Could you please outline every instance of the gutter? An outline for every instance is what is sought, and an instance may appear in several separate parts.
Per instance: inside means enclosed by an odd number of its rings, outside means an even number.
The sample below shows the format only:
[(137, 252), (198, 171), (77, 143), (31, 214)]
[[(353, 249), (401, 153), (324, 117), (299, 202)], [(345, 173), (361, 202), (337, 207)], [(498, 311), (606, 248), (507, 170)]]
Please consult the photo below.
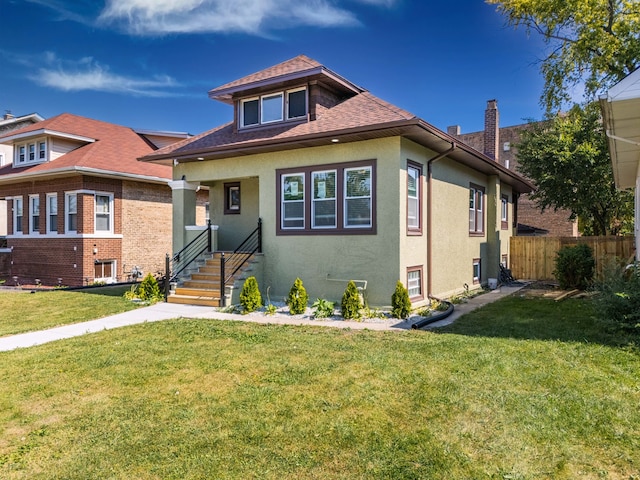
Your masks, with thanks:
[(427, 297), (432, 299), (432, 242), (433, 240), (432, 227), (432, 164), (442, 159), (454, 151), (459, 146), (455, 141), (451, 141), (451, 147), (447, 150), (435, 156), (427, 161)]

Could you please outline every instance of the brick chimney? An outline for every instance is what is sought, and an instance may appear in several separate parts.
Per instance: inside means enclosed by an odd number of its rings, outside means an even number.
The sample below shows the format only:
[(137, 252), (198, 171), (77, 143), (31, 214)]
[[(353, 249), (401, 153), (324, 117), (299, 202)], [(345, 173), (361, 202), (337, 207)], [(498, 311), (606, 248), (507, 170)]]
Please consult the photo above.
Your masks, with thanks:
[(483, 153), (496, 161), (499, 161), (499, 114), (497, 106), (497, 99), (487, 101), (487, 108), (485, 111), (484, 138), (484, 148)]
[(11, 111), (10, 110), (6, 110), (4, 116), (3, 114), (3, 119), (6, 120), (12, 119), (16, 117), (11, 113)]

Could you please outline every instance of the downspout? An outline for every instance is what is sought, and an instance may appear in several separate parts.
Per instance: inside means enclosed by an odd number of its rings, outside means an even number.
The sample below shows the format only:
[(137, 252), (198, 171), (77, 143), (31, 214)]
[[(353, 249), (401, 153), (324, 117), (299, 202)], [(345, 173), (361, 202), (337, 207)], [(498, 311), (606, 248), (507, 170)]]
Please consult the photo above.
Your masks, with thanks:
[(432, 230), (432, 164), (442, 159), (454, 151), (457, 147), (456, 142), (451, 142), (451, 148), (446, 151), (439, 154), (427, 161), (427, 263), (427, 296), (430, 298), (432, 294), (432, 243), (433, 239)]

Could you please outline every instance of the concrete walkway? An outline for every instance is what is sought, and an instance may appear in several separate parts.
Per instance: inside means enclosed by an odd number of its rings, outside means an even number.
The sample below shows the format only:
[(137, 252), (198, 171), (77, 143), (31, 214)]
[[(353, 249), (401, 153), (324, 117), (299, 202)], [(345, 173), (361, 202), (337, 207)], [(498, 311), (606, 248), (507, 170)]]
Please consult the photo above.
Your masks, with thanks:
[[(0, 338), (0, 351), (7, 351), (39, 345), (54, 341), (129, 325), (178, 318), (194, 318), (245, 321), (264, 324), (309, 325), (339, 328), (397, 331), (410, 329), (413, 321), (384, 320), (363, 322), (327, 320), (316, 320), (307, 316), (293, 316), (286, 314), (267, 316), (262, 313), (257, 313), (246, 315), (223, 313), (208, 307), (163, 303), (157, 304), (100, 319), (33, 332), (9, 336)], [(425, 329), (438, 328), (452, 323), (461, 316), (475, 309), (509, 295), (521, 289), (522, 285), (502, 286), (497, 289), (470, 299), (465, 303), (455, 305), (453, 313), (446, 318), (428, 325)]]

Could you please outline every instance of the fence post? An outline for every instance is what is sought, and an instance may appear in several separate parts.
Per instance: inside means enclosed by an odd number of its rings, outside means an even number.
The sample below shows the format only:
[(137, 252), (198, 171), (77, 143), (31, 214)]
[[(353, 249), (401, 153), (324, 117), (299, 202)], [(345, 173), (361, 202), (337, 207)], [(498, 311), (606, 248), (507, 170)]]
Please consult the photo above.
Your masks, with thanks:
[(225, 274), (225, 256), (224, 252), (221, 252), (220, 267), (220, 302), (222, 307), (226, 307)]
[(168, 299), (169, 294), (170, 276), (170, 258), (168, 253), (167, 252), (165, 259), (165, 276), (164, 291), (165, 303)]
[(258, 253), (262, 253), (262, 221), (260, 217), (258, 220)]
[(211, 222), (210, 218), (207, 222), (207, 243), (208, 253), (212, 252), (212, 239), (211, 226)]

